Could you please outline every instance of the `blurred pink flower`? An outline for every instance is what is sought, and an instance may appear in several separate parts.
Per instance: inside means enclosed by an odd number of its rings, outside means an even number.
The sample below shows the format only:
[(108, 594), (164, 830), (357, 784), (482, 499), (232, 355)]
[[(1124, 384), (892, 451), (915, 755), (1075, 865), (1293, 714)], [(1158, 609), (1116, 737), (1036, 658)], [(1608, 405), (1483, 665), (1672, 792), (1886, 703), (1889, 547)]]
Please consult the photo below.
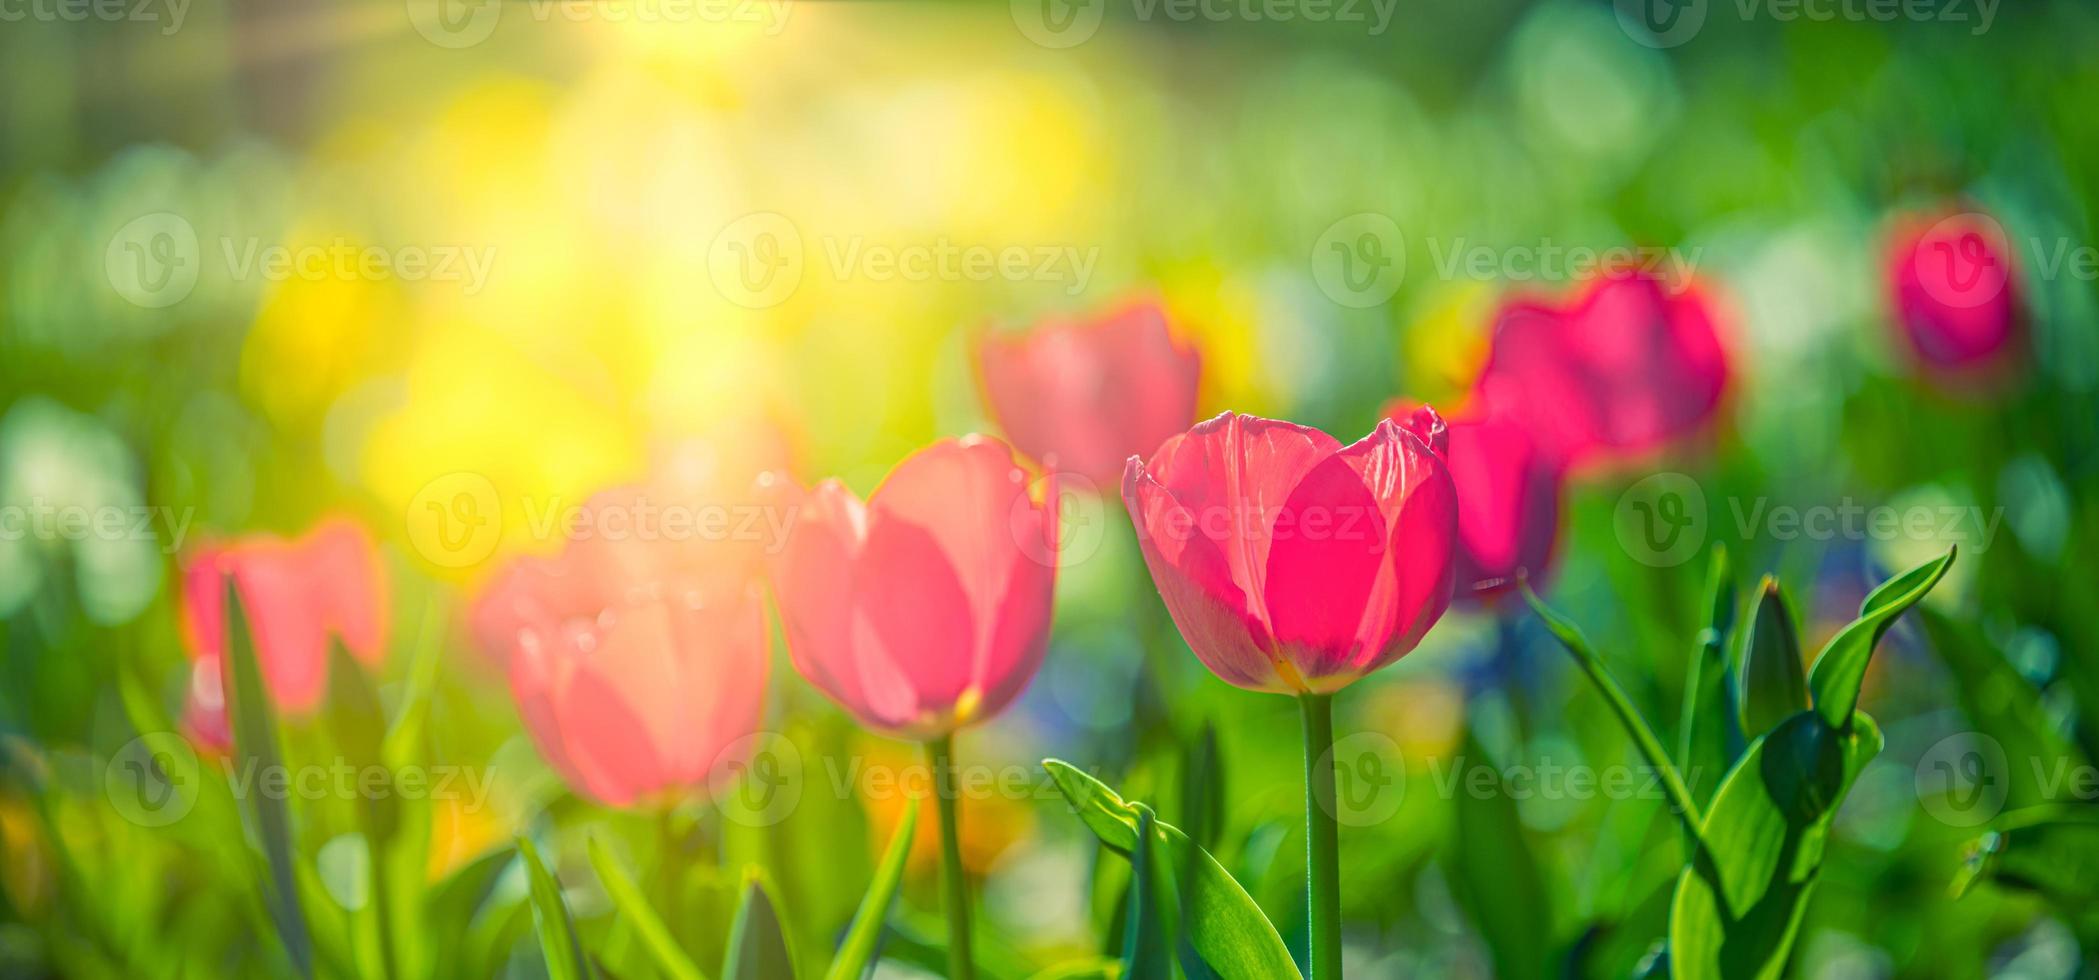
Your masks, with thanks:
[(1148, 462), (1132, 457), (1125, 470), (1122, 493), (1156, 584), (1190, 648), (1221, 679), (1244, 688), (1290, 694), (1333, 692), (1410, 652), (1446, 609), (1452, 597), (1458, 504), (1443, 456), (1446, 438), (1441, 418), (1424, 408), (1403, 427), (1388, 420), (1347, 448), (1319, 429), (1227, 412), (1167, 441)]
[(762, 716), (770, 644), (756, 572), (758, 540), (745, 538), (727, 517), (731, 504), (703, 496), (698, 488), (665, 476), (649, 484), (615, 488), (593, 495), (562, 529), (566, 539), (558, 556), (521, 558), (499, 573), (468, 613), (475, 644), (505, 668), (521, 718), (542, 755), (578, 791), (609, 806), (644, 804), (688, 789), (714, 789), (746, 756), (740, 740), (754, 733)]
[(1942, 378), (1984, 380), (2006, 367), (2019, 345), (2023, 306), (2012, 253), (2001, 227), (1984, 214), (1967, 212), (1902, 218), (1895, 233), (1888, 266), (1890, 300), (1902, 341), (1921, 367)]
[(1475, 407), (1483, 414), (1506, 418), (1523, 425), (1548, 455), (1571, 466), (1643, 456), (1701, 429), (1716, 414), (1729, 382), (1730, 359), (1721, 339), (1715, 302), (1691, 283), (1669, 283), (1640, 271), (1617, 269), (1598, 276), (1565, 306), (1534, 300), (1508, 301), (1497, 315), (1489, 357), (1475, 385)]
[(242, 601), (264, 683), (279, 709), (294, 716), (314, 710), (325, 693), (330, 637), (339, 638), (351, 655), (370, 668), (383, 664), (388, 624), (387, 582), (373, 541), (360, 526), (345, 518), (330, 518), (294, 542), (266, 535), (204, 546), (185, 565), (183, 581), (183, 634), (195, 662), (186, 718), (193, 734), (212, 747), (230, 745), (224, 710), (225, 583), (230, 575)]
[(1194, 421), (1201, 360), (1196, 350), (1173, 337), (1164, 309), (1154, 300), (1135, 301), (1091, 321), (1048, 321), (1024, 334), (989, 334), (979, 342), (978, 361), (988, 403), (1013, 445), (1026, 455), (1064, 473), (1076, 473), (1103, 489), (1114, 484), (1128, 455), (1147, 453)]
[[(1515, 588), (1519, 571), (1542, 577), (1550, 563), (1559, 530), (1562, 478), (1556, 462), (1544, 454), (1523, 426), (1506, 418), (1461, 416), (1448, 421), (1448, 448), (1445, 457), (1458, 500), (1458, 534), (1456, 554), (1456, 597), (1460, 602), (1489, 603)], [(1386, 416), (1403, 425), (1419, 411), (1419, 405), (1401, 399), (1387, 406)]]
[(834, 480), (806, 490), (783, 482), (780, 505), (792, 508), (793, 529), (772, 567), (772, 580), (796, 670), (872, 729), (915, 739), (933, 738), (996, 714), (1014, 699), (1034, 675), (1045, 652), (1057, 560), (1058, 522), (1054, 476), (1035, 493), (1006, 444), (982, 436), (937, 442), (900, 462), (865, 503)]
[[(754, 733), (762, 716), (768, 668), (768, 636), (761, 600), (754, 583), (736, 590), (669, 575), (594, 582), (594, 587), (568, 595), (558, 584), (521, 628), (507, 660), (512, 694), (526, 727), (543, 756), (577, 790), (607, 805), (629, 806), (692, 788), (713, 788), (745, 758), (738, 741)], [(581, 582), (554, 576), (545, 582)]]

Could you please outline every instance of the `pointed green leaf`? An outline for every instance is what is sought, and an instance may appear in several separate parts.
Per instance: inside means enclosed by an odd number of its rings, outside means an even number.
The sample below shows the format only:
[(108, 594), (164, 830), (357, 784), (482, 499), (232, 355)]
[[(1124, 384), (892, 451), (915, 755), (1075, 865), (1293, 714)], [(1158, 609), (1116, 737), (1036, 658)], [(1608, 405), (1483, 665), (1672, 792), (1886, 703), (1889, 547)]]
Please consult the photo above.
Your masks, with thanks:
[(1184, 755), (1181, 771), (1181, 797), (1184, 831), (1197, 846), (1212, 847), (1223, 830), (1226, 769), (1221, 760), (1221, 749), (1216, 729), (1211, 721), (1205, 720), (1199, 735)]
[(1882, 746), (1880, 732), (1869, 716), (1857, 714), (1850, 732), (1838, 732), (1813, 711), (1800, 711), (1754, 742), (1717, 792), (1703, 827), (1704, 846), (1679, 878), (1672, 907), (1669, 942), (1672, 974), (1680, 980), (1776, 980), (1783, 974), (1821, 863), (1821, 851), (1836, 809), (1852, 781)]
[(892, 902), (905, 871), (908, 855), (915, 837), (920, 808), (914, 805), (906, 808), (904, 813), (826, 976), (828, 980), (859, 980), (867, 973)]
[(1796, 626), (1777, 580), (1767, 575), (1760, 585), (1755, 608), (1744, 639), (1741, 678), (1741, 729), (1752, 736), (1766, 733), (1791, 716), (1809, 706), (1805, 673)]
[[(282, 757), (274, 713), (266, 691), (244, 606), (231, 576), (227, 578), (225, 591), (226, 655), (222, 664), (236, 752), (244, 769), (258, 776), (282, 770)], [(282, 794), (252, 792), (245, 794), (248, 811), (263, 846), (272, 882), (265, 890), (272, 916), (294, 968), (303, 976), (312, 976), (312, 955), (310, 937), (299, 899), (289, 812)]]
[(633, 928), (658, 969), (673, 980), (707, 980), (705, 975), (678, 944), (675, 938), (635, 883), (598, 837), (592, 835), (587, 844), (588, 857), (623, 921)]
[(1818, 656), (1808, 679), (1815, 708), (1831, 726), (1842, 730), (1850, 723), (1872, 652), (1898, 616), (1922, 599), (1950, 568), (1957, 555), (1957, 545), (1940, 557), (1919, 565), (1891, 579), (1871, 592), (1862, 604), (1860, 616), (1831, 639)]
[(1697, 837), (1702, 822), (1701, 812), (1675, 765), (1646, 721), (1636, 710), (1577, 625), (1543, 603), (1525, 580), (1519, 584), (1526, 601), (1603, 695), (1626, 731), (1658, 776), (1673, 808), (1692, 837)]
[[(1252, 898), (1208, 852), (1193, 844), (1179, 828), (1155, 819), (1148, 842), (1164, 860), (1153, 862), (1154, 874), (1171, 885), (1183, 937), (1205, 964), (1224, 977), (1300, 977), (1287, 946)], [(1042, 763), (1081, 820), (1110, 849), (1129, 856), (1137, 850), (1141, 812), (1100, 781), (1059, 760), (1047, 759)]]
[(725, 980), (791, 980), (795, 975), (788, 941), (780, 918), (765, 888), (754, 874), (748, 880), (732, 927), (727, 956), (722, 972)]
[(550, 980), (587, 980), (591, 973), (570, 912), (562, 895), (560, 885), (544, 863), (530, 838), (519, 837), (518, 848), (527, 868), (533, 917)]

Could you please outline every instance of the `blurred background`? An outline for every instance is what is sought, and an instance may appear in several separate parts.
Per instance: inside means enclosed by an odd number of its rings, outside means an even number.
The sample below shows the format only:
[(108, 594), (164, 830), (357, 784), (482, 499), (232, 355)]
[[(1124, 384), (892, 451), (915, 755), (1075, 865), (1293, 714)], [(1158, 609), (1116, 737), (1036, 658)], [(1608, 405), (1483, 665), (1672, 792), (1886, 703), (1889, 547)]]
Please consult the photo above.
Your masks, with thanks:
[[(2064, 906), (2008, 886), (1949, 892), (1976, 825), (1947, 820), (1919, 793), (1920, 763), (1947, 737), (2014, 718), (2082, 766), (2081, 692), (2097, 691), (2099, 348), (2093, 263), (2099, 11), (2086, 4), (1543, 3), (844, 2), (139, 0), (121, 5), (0, 1), (0, 504), (125, 509), (144, 532), (0, 538), (0, 972), (12, 975), (271, 974), (277, 962), (255, 924), (259, 876), (227, 811), (147, 827), (113, 806), (103, 773), (155, 711), (177, 714), (190, 679), (177, 610), (181, 561), (203, 542), (350, 514), (380, 542), (396, 616), (378, 693), (392, 707), (433, 649), (421, 758), (488, 776), (484, 802), (432, 806), (426, 878), (437, 883), (531, 833), (562, 854), (583, 929), (614, 928), (577, 843), (605, 829), (650, 854), (647, 820), (573, 798), (525, 739), (501, 675), (467, 641), (466, 606), (511, 557), (556, 550), (543, 509), (670, 468), (838, 477), (864, 494), (905, 454), (941, 436), (995, 430), (971, 367), (973, 337), (1154, 296), (1203, 354), (1200, 407), (1296, 419), (1353, 441), (1396, 395), (1448, 405), (1480, 370), (1496, 306), (1513, 296), (1561, 297), (1607, 249), (1631, 249), (1707, 286), (1721, 306), (1734, 381), (1710, 433), (1643, 464), (1584, 474), (1572, 487), (1547, 596), (1585, 624), (1647, 715), (1673, 728), (1705, 566), (1642, 553), (1613, 520), (1630, 488), (1659, 472), (1691, 481), (1743, 578), (1779, 573), (1814, 649), (1887, 574), (1960, 542), (1963, 558), (1930, 602), (1973, 629), (2010, 691), (1978, 704), (1973, 679), (1905, 624), (1877, 656), (1865, 699), (1890, 741), (1846, 802), (1793, 968), (1802, 977), (2092, 976), (2095, 931)], [(1350, 689), (1337, 715), (1387, 780), (1343, 831), (1348, 956), (1354, 976), (1627, 975), (1659, 937), (1680, 855), (1661, 801), (1508, 793), (1509, 835), (1490, 849), (1457, 845), (1468, 802), (1435, 787), (1465, 765), (1511, 774), (1639, 762), (1593, 690), (1527, 616), (1468, 610), (1451, 613), (1414, 655)], [(1233, 690), (1203, 671), (1165, 621), (1112, 488), (1073, 509), (1087, 549), (1061, 569), (1050, 656), (1021, 702), (964, 742), (987, 765), (1070, 758), (1186, 826), (1195, 797), (1216, 814), (1203, 836), (1295, 948), (1303, 947), (1303, 801), (1292, 703)], [(833, 791), (826, 759), (912, 760), (912, 747), (863, 734), (776, 657), (767, 723), (801, 748), (805, 792), (787, 819), (741, 823), (691, 802), (691, 861), (676, 863), (694, 950), (719, 950), (741, 864), (764, 863), (814, 950), (850, 915), (901, 802)], [(965, 803), (987, 973), (1020, 976), (1112, 945), (1125, 878), (1051, 793)], [(2027, 315), (2017, 374), (1984, 389), (1936, 384), (1904, 356), (1887, 293), (1889, 240), (1905, 214), (1986, 212), (2006, 229)], [(537, 974), (521, 872), (496, 865), (454, 924), (428, 921), (422, 944), (475, 946), (463, 973)], [(1995, 515), (1997, 531), (1942, 520), (1915, 534), (1789, 534), (1747, 511), (1852, 505)], [(354, 883), (363, 845), (312, 828), (301, 848), (343, 918), (370, 905)], [(932, 847), (919, 847), (899, 918), (938, 936)], [(1326, 246), (1368, 235), (1398, 263), (1365, 285)], [(482, 522), (466, 546), (416, 517), (435, 501)], [(938, 972), (899, 936), (890, 975)]]

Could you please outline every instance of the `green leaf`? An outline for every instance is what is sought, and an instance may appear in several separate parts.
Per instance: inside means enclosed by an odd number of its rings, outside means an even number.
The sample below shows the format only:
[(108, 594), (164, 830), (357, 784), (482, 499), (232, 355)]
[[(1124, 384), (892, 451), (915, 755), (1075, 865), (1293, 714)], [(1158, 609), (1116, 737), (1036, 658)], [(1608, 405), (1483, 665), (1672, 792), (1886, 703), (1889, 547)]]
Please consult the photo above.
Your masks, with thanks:
[(1956, 897), (1967, 893), (1980, 881), (1989, 880), (2002, 887), (2039, 893), (2072, 920), (2088, 915), (2099, 900), (2099, 808), (2086, 804), (2050, 804), (2013, 811), (2000, 816), (1983, 835), (1971, 843), (1952, 890)]
[(1701, 811), (1672, 761), (1649, 725), (1632, 704), (1577, 626), (1541, 601), (1525, 580), (1518, 583), (1527, 602), (1603, 695), (1624, 728), (1658, 776), (1673, 808), (1684, 824), (1688, 834), (1696, 838), (1702, 823)]
[[(1191, 842), (1183, 832), (1164, 821), (1152, 821), (1147, 845), (1165, 860), (1153, 862), (1154, 874), (1170, 884), (1176, 901), (1181, 934), (1201, 960), (1220, 975), (1230, 977), (1300, 977), (1288, 948), (1249, 894), (1208, 853)], [(1142, 821), (1139, 810), (1096, 779), (1059, 760), (1047, 759), (1042, 763), (1083, 823), (1110, 849), (1127, 856), (1136, 853)]]
[(550, 980), (585, 980), (592, 975), (558, 882), (542, 861), (536, 848), (529, 838), (519, 837), (518, 846), (528, 870), (533, 917)]
[(1680, 733), (1678, 764), (1693, 800), (1701, 807), (1708, 805), (1726, 771), (1742, 753), (1744, 739), (1736, 706), (1735, 677), (1727, 649), (1734, 618), (1735, 598), (1732, 575), (1724, 545), (1714, 545), (1705, 604), (1710, 613), (1709, 626), (1700, 632), (1687, 673)]
[(1223, 831), (1226, 770), (1221, 761), (1221, 748), (1214, 724), (1206, 719), (1194, 744), (1185, 752), (1181, 769), (1181, 818), (1186, 825), (1184, 831), (1194, 843), (1203, 848), (1212, 848)]
[(623, 921), (633, 928), (659, 970), (673, 980), (706, 980), (706, 976), (678, 944), (671, 932), (618, 861), (595, 835), (587, 843), (588, 856), (602, 883)]
[(1832, 728), (1845, 729), (1853, 715), (1871, 653), (1898, 616), (1924, 597), (1952, 565), (1958, 553), (1955, 545), (1945, 555), (1914, 567), (1877, 587), (1863, 601), (1860, 616), (1837, 633), (1820, 652), (1808, 679), (1815, 708)]
[[(222, 667), (231, 682), (225, 683), (236, 751), (242, 767), (260, 779), (283, 768), (274, 713), (267, 695), (244, 606), (230, 575), (225, 590), (226, 655)], [(297, 973), (312, 976), (312, 951), (310, 937), (299, 899), (289, 812), (282, 794), (248, 792), (245, 801), (264, 849), (272, 882), (264, 889), (274, 923)]]
[(1679, 980), (1775, 980), (1783, 974), (1821, 864), (1822, 850), (1836, 809), (1848, 787), (1883, 744), (1872, 718), (1857, 713), (1851, 732), (1838, 732), (1814, 711), (1800, 711), (1754, 742), (1718, 790), (1702, 829), (1704, 845), (1679, 878), (1672, 908), (1669, 940), (1672, 974)]
[(1809, 706), (1804, 668), (1797, 629), (1777, 580), (1767, 574), (1760, 584), (1756, 606), (1744, 639), (1741, 678), (1740, 728), (1752, 736), (1767, 733), (1787, 718)]
[(742, 900), (732, 926), (728, 952), (722, 973), (726, 980), (791, 980), (795, 975), (788, 941), (780, 918), (759, 877), (754, 874), (746, 882)]
[[(1520, 818), (1515, 796), (1503, 790), (1498, 772), (1488, 767), (1495, 785), (1485, 793), (1473, 792), (1470, 784), (1456, 794), (1451, 844), (1452, 888), (1477, 926), (1493, 957), (1496, 976), (1512, 980), (1534, 980), (1548, 976), (1553, 922), (1552, 897)], [(1487, 759), (1486, 752), (1468, 726), (1462, 759)]]
[(867, 973), (892, 902), (905, 871), (908, 855), (915, 837), (920, 808), (914, 805), (906, 808), (844, 939), (826, 975), (827, 980), (858, 980)]

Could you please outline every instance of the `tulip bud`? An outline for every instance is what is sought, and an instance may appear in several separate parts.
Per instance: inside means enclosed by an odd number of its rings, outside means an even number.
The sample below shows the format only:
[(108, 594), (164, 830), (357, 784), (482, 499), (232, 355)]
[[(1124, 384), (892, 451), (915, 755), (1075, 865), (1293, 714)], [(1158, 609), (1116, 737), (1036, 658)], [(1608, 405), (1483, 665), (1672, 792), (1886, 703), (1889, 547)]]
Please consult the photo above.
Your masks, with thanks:
[(1788, 717), (1809, 707), (1804, 669), (1796, 628), (1776, 579), (1766, 575), (1760, 587), (1758, 602), (1744, 642), (1741, 706), (1742, 730), (1750, 738), (1769, 731)]

